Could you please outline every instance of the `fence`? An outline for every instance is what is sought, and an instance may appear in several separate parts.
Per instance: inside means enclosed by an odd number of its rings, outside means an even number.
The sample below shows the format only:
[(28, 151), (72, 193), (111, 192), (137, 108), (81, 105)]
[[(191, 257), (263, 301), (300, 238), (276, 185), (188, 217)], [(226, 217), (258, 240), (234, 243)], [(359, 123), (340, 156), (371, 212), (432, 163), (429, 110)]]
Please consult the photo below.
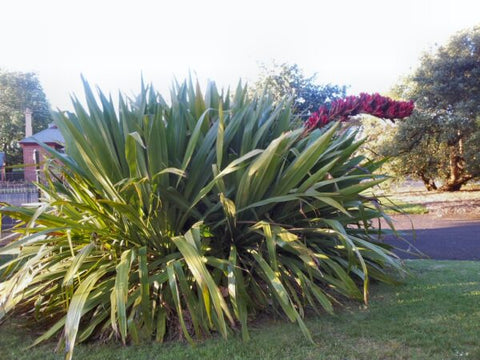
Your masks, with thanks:
[[(20, 183), (0, 182), (0, 203), (6, 203), (10, 205), (17, 206), (28, 203), (38, 202), (39, 198), (38, 188), (31, 184)], [(2, 220), (2, 228), (7, 228), (12, 227), (14, 223), (13, 219), (3, 215)]]
[[(23, 182), (24, 180), (24, 172), (23, 170), (21, 171), (16, 171), (6, 172), (5, 175), (5, 180), (8, 182)], [(2, 184), (1, 186), (3, 186), (3, 181)]]

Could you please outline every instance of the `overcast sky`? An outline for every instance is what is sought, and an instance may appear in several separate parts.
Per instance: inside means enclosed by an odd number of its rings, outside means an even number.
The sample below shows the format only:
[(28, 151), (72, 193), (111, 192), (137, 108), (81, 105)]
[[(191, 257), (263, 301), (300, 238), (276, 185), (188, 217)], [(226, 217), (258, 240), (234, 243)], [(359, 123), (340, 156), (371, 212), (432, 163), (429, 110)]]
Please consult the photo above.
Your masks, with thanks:
[(181, 80), (192, 70), (204, 83), (206, 79), (214, 79), (222, 86), (235, 85), (240, 78), (253, 82), (258, 74), (260, 63), (281, 62), (297, 63), (308, 75), (318, 72), (318, 82), (351, 85), (349, 92), (385, 92), (403, 75), (414, 69), (422, 53), (445, 41), (457, 31), (480, 23), (480, 0), (405, 0), (401, 1), (375, 0), (294, 0), (290, 1), (278, 0), (132, 0), (77, 0), (6, 0), (1, 3), (2, 17), (0, 24), (0, 69), (15, 71), (33, 71), (37, 73), (52, 106), (65, 109), (70, 107), (69, 95), (81, 93), (80, 73), (107, 92), (117, 93), (119, 89), (128, 95), (136, 93), (139, 87), (141, 75), (164, 93), (168, 90), (174, 76)]

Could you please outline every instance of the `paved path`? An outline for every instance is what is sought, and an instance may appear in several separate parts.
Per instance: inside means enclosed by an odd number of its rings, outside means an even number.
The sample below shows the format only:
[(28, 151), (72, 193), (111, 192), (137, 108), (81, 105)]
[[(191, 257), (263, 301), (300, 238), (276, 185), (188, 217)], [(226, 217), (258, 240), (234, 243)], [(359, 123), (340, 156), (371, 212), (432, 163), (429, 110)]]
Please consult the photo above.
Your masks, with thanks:
[[(429, 258), (441, 260), (480, 260), (480, 218), (441, 218), (429, 215), (411, 215), (394, 217), (394, 221), (396, 229), (401, 231), (402, 235), (411, 245), (404, 241), (390, 237), (385, 241), (403, 250), (413, 250), (411, 244), (424, 254), (421, 258)], [(403, 258), (420, 258), (414, 255), (396, 250), (396, 253)]]

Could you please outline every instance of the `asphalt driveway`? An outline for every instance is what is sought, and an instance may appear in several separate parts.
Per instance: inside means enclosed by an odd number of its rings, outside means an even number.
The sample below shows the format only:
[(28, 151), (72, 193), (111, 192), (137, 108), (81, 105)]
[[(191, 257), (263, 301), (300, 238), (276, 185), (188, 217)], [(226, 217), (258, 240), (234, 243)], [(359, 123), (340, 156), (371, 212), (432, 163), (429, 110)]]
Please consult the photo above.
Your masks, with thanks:
[[(426, 214), (428, 215), (421, 215), (397, 216), (393, 218), (396, 229), (399, 230), (404, 240), (398, 239), (391, 236), (385, 239), (386, 242), (397, 247), (396, 254), (402, 258), (409, 259), (428, 258), (442, 260), (480, 260), (480, 218), (470, 217), (461, 217), (443, 218)], [(418, 249), (423, 255), (415, 254), (415, 249)]]

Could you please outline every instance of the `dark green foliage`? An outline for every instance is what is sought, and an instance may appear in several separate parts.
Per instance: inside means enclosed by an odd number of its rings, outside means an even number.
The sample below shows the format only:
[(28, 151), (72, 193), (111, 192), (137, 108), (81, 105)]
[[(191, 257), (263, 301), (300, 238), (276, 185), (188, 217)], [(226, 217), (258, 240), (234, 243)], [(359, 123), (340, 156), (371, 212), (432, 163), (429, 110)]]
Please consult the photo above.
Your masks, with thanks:
[(40, 83), (35, 74), (31, 73), (9, 72), (0, 70), (0, 146), (2, 152), (6, 152), (8, 164), (10, 165), (23, 163), (22, 154), (18, 141), (22, 140), (25, 136), (25, 111), (28, 107), (33, 113), (33, 133), (37, 132), (45, 128), (52, 121), (49, 106)]

